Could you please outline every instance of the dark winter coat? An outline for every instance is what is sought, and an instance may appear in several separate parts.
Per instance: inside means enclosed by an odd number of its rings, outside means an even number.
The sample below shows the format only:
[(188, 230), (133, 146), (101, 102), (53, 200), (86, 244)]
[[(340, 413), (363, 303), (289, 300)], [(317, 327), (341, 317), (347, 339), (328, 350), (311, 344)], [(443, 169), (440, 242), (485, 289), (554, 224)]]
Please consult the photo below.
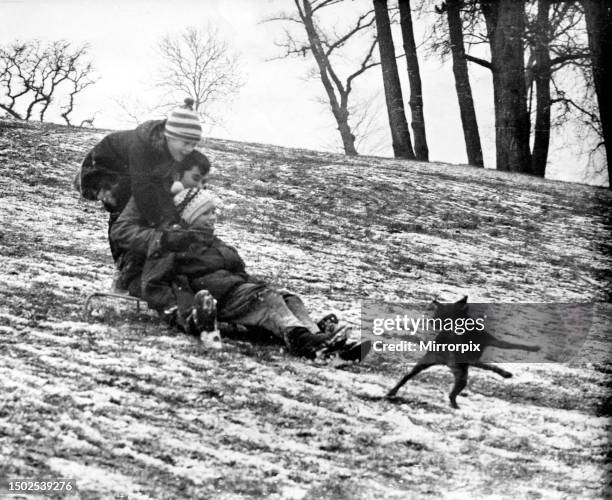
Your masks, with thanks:
[(176, 304), (177, 300), (176, 284), (181, 283), (183, 292), (188, 291), (186, 284), (195, 292), (204, 289), (208, 290), (218, 302), (221, 309), (228, 294), (239, 285), (251, 281), (245, 270), (244, 263), (235, 248), (226, 244), (215, 236), (194, 232), (194, 240), (183, 252), (169, 252), (164, 249), (162, 243), (163, 231), (147, 226), (132, 198), (113, 227), (111, 235), (120, 247), (131, 252), (145, 254), (146, 258), (141, 275), (141, 297), (148, 302), (149, 306), (159, 311), (164, 310)]
[(143, 268), (141, 282), (142, 298), (153, 308), (159, 310), (166, 309), (176, 303), (176, 298), (173, 283), (177, 282), (177, 276), (184, 276), (193, 293), (206, 288), (217, 301), (219, 308), (223, 308), (226, 298), (231, 291), (240, 285), (249, 282), (249, 277), (245, 271), (243, 262), (235, 249), (214, 236), (212, 242), (200, 241), (193, 242), (184, 252), (170, 252), (158, 251), (156, 242), (151, 248), (152, 253), (148, 256)]
[[(156, 226), (165, 220), (176, 220), (177, 216), (170, 192), (170, 187), (177, 163), (170, 154), (163, 134), (165, 123), (164, 119), (145, 122), (132, 130), (114, 132), (106, 136), (88, 153), (81, 167), (80, 178), (80, 192), (86, 199), (95, 200), (102, 181), (118, 182), (114, 192), (117, 203), (115, 207), (106, 207), (111, 212), (120, 212), (133, 194), (140, 211), (149, 223)], [(193, 154), (202, 154), (194, 150)]]

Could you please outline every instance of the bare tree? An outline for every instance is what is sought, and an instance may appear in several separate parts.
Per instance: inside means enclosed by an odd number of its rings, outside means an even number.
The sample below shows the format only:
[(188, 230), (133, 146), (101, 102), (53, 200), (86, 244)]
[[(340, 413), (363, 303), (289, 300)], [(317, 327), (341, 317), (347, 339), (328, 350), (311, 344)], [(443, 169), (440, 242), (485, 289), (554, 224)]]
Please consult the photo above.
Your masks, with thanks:
[(531, 160), (531, 172), (535, 175), (544, 177), (550, 140), (551, 108), (550, 86), (552, 74), (552, 69), (550, 53), (551, 26), (549, 16), (550, 0), (537, 0), (537, 15), (535, 25), (535, 33), (533, 37), (533, 73), (536, 90), (536, 113), (534, 131), (534, 142)]
[(212, 105), (226, 100), (237, 92), (242, 85), (241, 77), (238, 68), (238, 58), (230, 49), (227, 43), (221, 39), (217, 31), (209, 27), (205, 31), (190, 27), (177, 37), (167, 36), (158, 43), (158, 49), (163, 62), (157, 82), (157, 86), (166, 92), (164, 104), (173, 105), (182, 101), (185, 96), (191, 96), (194, 100), (194, 108), (202, 116), (214, 121), (216, 116)]
[[(490, 69), (493, 76), (493, 84), (495, 119), (496, 155), (496, 169), (527, 173), (531, 173), (531, 152), (529, 147), (530, 129), (530, 118), (527, 106), (526, 75), (524, 62), (525, 46), (525, 0), (480, 0), (479, 2), (471, 1), (469, 23), (479, 29), (470, 33), (471, 43), (488, 43), (491, 56), (490, 62), (466, 53), (465, 59)], [(478, 13), (484, 17), (486, 32), (481, 32)]]
[(69, 86), (68, 96), (69, 102), (62, 115), (66, 121), (74, 106), (75, 96), (85, 88), (95, 82), (91, 77), (93, 70), (91, 62), (85, 60), (88, 49), (86, 45), (74, 47), (68, 42), (61, 40), (42, 45), (38, 40), (27, 42), (19, 42), (0, 48), (0, 87), (2, 91), (2, 99), (0, 107), (15, 118), (30, 120), (37, 109), (40, 121), (43, 121), (50, 105), (65, 88)]
[[(589, 83), (585, 64), (589, 55), (584, 42), (583, 14), (577, 1), (541, 0), (528, 0), (521, 10), (522, 16), (518, 11), (519, 2), (512, 2), (481, 0), (447, 0), (437, 9), (439, 13), (445, 10), (449, 13), (449, 31), (437, 20), (430, 36), (430, 46), (434, 51), (444, 56), (452, 52), (454, 69), (459, 56), (455, 52), (456, 43), (451, 39), (456, 28), (461, 28), (465, 36), (466, 45), (470, 48), (480, 44), (488, 44), (491, 50), (500, 10), (504, 17), (508, 15), (508, 7), (515, 9), (514, 15), (524, 17), (525, 25), (521, 35), (515, 33), (509, 38), (515, 42), (522, 37), (525, 62), (523, 73), (528, 94), (526, 116), (533, 116), (533, 130), (525, 119), (519, 120), (521, 127), (511, 126), (517, 131), (522, 128), (523, 142), (528, 136), (524, 130), (533, 131), (534, 140), (529, 164), (524, 159), (521, 171), (544, 177), (552, 127), (564, 127), (570, 121), (583, 123), (591, 119), (592, 114), (579, 111), (589, 108)], [(493, 59), (488, 61), (464, 52), (465, 60), (478, 64), (494, 72)], [(568, 70), (579, 75), (572, 89), (574, 96), (568, 93)], [(454, 17), (456, 27), (451, 30), (451, 9), (459, 3), (460, 9)], [(496, 96), (505, 95), (499, 87), (499, 76), (494, 76), (494, 89), (498, 84)], [(505, 71), (506, 64), (497, 65), (496, 71)], [(487, 14), (488, 25), (483, 26), (483, 14)], [(498, 128), (495, 133), (498, 140), (503, 131)], [(596, 130), (596, 123), (586, 126), (592, 130)], [(553, 116), (554, 104), (559, 104)], [(496, 100), (496, 109), (502, 104)], [(517, 87), (518, 96), (523, 92)], [(519, 52), (516, 44), (513, 52)], [(495, 59), (501, 60), (498, 53)], [(501, 25), (508, 23), (507, 19)], [(517, 75), (522, 71), (515, 71)]]
[(297, 15), (283, 13), (266, 19), (266, 21), (281, 21), (287, 23), (297, 23), (305, 28), (306, 40), (294, 36), (290, 30), (285, 29), (285, 40), (278, 44), (284, 51), (283, 57), (294, 56), (305, 57), (307, 53), (311, 53), (316, 63), (319, 77), (323, 86), (342, 141), (345, 154), (353, 156), (358, 154), (355, 145), (356, 137), (349, 121), (352, 107), (349, 100), (355, 79), (371, 68), (379, 64), (373, 56), (377, 38), (372, 37), (364, 54), (357, 64), (357, 68), (351, 71), (345, 78), (341, 78), (333, 61), (343, 47), (352, 39), (363, 33), (367, 33), (374, 23), (373, 11), (369, 11), (358, 16), (355, 22), (340, 34), (335, 29), (330, 34), (324, 29), (318, 17), (322, 9), (339, 3), (339, 0), (294, 0)]
[[(95, 80), (90, 77), (92, 70), (92, 63), (87, 63), (83, 68), (76, 67), (74, 71), (69, 74), (67, 81), (71, 86), (68, 93), (68, 103), (62, 108), (62, 112), (60, 116), (64, 119), (67, 125), (72, 126), (70, 119), (70, 114), (73, 112), (75, 103), (75, 96), (89, 86), (94, 84)], [(90, 118), (90, 125), (93, 126), (94, 117)], [(81, 124), (82, 127), (87, 120), (83, 120)]]
[(612, 83), (612, 6), (609, 1), (601, 0), (583, 0), (591, 56), (593, 80), (599, 106), (599, 115), (608, 168), (609, 188), (612, 189), (612, 168), (611, 164), (612, 152), (612, 99), (609, 94)]
[(464, 42), (464, 36), (461, 15), (461, 9), (463, 5), (463, 0), (447, 0), (436, 9), (438, 13), (447, 12), (448, 32), (448, 40), (452, 56), (455, 85), (458, 100), (466, 150), (469, 164), (480, 167), (484, 167), (480, 138), (468, 70)]
[(527, 97), (525, 83), (524, 50), (525, 22), (525, 0), (483, 0), (481, 7), (486, 22), (491, 54), (490, 68), (493, 74), (493, 85), (495, 105), (496, 149), (496, 165), (498, 170), (531, 173), (531, 153), (529, 148), (530, 128), (530, 119), (527, 108)]
[(399, 0), (400, 21), (404, 50), (405, 51), (410, 89), (410, 98), (409, 102), (411, 110), (412, 122), (412, 126), (414, 137), (414, 150), (417, 160), (428, 161), (428, 149), (426, 137), (424, 116), (423, 109), (423, 102), (422, 89), (417, 51), (413, 29), (410, 0)]
[(410, 134), (404, 109), (402, 91), (397, 66), (395, 52), (390, 23), (387, 0), (373, 0), (374, 5), (383, 79), (383, 85), (385, 92), (387, 110), (392, 138), (392, 145), (395, 157), (415, 160), (415, 155), (412, 147)]
[(40, 43), (36, 41), (29, 43), (24, 43), (16, 42), (9, 46), (0, 48), (0, 83), (2, 87), (3, 98), (0, 107), (14, 118), (23, 119), (22, 114), (18, 109), (18, 100), (30, 92), (30, 86), (34, 79), (34, 72), (38, 63), (36, 55), (39, 51)]
[[(554, 0), (539, 0), (528, 3), (526, 31), (526, 84), (529, 94), (528, 109), (531, 116), (533, 96), (535, 92), (535, 106), (531, 171), (535, 175), (544, 177), (546, 168), (552, 126), (563, 127), (570, 120), (576, 121), (575, 110), (572, 116), (568, 102), (569, 96), (563, 88), (568, 86), (570, 72), (577, 73), (581, 77), (574, 87), (579, 90), (580, 101), (587, 99), (588, 79), (585, 70), (588, 65), (588, 51), (584, 41), (584, 16), (579, 4), (571, 1), (561, 2)], [(553, 106), (557, 103), (562, 104), (561, 110), (557, 109), (555, 121), (553, 118)], [(564, 78), (561, 86), (559, 74)]]

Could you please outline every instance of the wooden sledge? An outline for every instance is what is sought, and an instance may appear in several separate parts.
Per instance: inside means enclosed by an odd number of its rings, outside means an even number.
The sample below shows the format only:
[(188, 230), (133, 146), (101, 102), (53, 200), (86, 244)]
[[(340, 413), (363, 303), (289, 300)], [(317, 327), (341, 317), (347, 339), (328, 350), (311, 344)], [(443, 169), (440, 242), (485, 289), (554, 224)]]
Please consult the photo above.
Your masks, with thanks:
[(85, 301), (84, 306), (83, 314), (85, 320), (88, 320), (91, 314), (91, 310), (90, 306), (92, 301), (92, 299), (100, 297), (116, 299), (117, 300), (136, 303), (136, 309), (139, 314), (141, 312), (141, 308), (140, 304), (143, 299), (126, 294), (122, 294), (111, 292), (107, 292), (97, 291), (99, 292), (94, 292), (88, 295)]

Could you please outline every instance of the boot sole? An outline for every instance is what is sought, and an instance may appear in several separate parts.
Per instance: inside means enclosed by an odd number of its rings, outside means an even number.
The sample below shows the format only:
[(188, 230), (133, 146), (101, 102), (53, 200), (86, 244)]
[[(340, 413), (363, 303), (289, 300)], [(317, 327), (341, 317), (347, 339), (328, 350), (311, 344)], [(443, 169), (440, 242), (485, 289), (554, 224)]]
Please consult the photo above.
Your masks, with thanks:
[(365, 341), (357, 344), (347, 350), (339, 352), (339, 358), (345, 361), (360, 361), (364, 359), (370, 351), (372, 347), (372, 343), (369, 339)]
[(202, 331), (216, 331), (216, 317), (217, 313), (216, 308), (216, 301), (208, 291), (201, 291), (196, 294), (194, 302), (194, 308), (195, 312), (194, 316), (196, 327)]

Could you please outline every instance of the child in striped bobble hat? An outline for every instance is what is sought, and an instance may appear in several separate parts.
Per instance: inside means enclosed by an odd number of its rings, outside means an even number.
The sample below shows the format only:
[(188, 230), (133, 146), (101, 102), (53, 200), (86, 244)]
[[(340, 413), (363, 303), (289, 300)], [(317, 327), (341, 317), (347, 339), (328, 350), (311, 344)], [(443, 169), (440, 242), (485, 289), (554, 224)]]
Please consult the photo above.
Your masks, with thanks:
[(177, 210), (183, 222), (191, 229), (209, 229), (214, 231), (214, 226), (216, 222), (216, 209), (219, 205), (220, 201), (211, 191), (198, 188), (189, 188), (178, 192), (174, 197), (174, 202)]

